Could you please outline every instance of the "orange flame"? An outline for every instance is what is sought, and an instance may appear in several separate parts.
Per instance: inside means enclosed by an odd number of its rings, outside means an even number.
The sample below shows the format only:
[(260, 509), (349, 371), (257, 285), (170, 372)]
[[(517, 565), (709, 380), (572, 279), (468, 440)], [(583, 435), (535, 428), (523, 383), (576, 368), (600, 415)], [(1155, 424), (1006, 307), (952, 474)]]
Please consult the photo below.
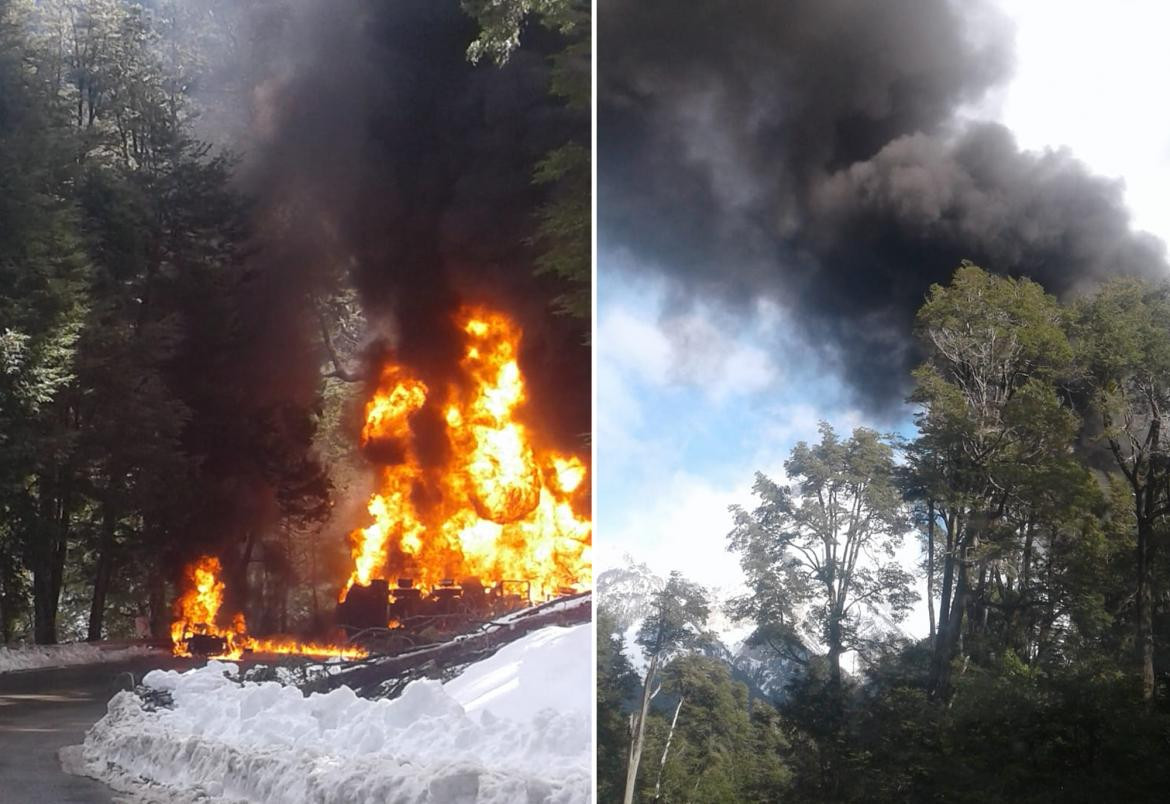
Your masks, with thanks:
[[(362, 441), (394, 446), (402, 460), (383, 469), (380, 487), (367, 506), (373, 522), (349, 535), (354, 568), (339, 597), (343, 600), (354, 583), (365, 584), (389, 570), (412, 577), (425, 591), (446, 578), (478, 577), (482, 582), (529, 581), (536, 597), (549, 597), (562, 587), (579, 587), (591, 584), (591, 521), (576, 509), (586, 504), (586, 466), (580, 458), (537, 449), (526, 426), (515, 416), (527, 398), (518, 358), (521, 331), (504, 315), (481, 309), (465, 309), (458, 322), (467, 344), (460, 366), (467, 383), (449, 388), (444, 399), (433, 400), (431, 391), (399, 365), (387, 365), (373, 399), (367, 405)], [(441, 406), (452, 457), (446, 466), (422, 468), (410, 438), (410, 417), (430, 402)]]
[(187, 566), (184, 574), (189, 587), (174, 604), (176, 618), (171, 624), (171, 635), (176, 655), (187, 655), (184, 647), (181, 652), (180, 647), (188, 633), (203, 633), (215, 636), (226, 636), (215, 625), (218, 613), (222, 603), (224, 584), (218, 578), (222, 567), (217, 557), (205, 556)]
[(367, 654), (364, 649), (312, 643), (299, 643), (293, 640), (257, 639), (248, 636), (245, 619), (242, 613), (235, 613), (230, 628), (222, 628), (217, 623), (225, 586), (219, 578), (222, 569), (218, 558), (205, 556), (189, 564), (184, 571), (188, 589), (175, 601), (175, 617), (171, 626), (172, 648), (174, 655), (190, 656), (187, 643), (190, 636), (199, 634), (223, 638), (227, 649), (214, 658), (239, 659), (247, 649), (257, 653), (308, 655), (351, 659), (364, 658)]

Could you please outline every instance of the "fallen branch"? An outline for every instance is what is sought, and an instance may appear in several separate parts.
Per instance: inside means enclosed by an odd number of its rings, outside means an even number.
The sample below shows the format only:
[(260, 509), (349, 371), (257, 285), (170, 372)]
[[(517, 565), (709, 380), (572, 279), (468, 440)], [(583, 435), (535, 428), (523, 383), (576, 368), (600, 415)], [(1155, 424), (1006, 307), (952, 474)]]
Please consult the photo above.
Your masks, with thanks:
[[(547, 603), (491, 622), (479, 633), (461, 635), (445, 642), (393, 656), (367, 659), (362, 665), (310, 683), (303, 688), (309, 692), (324, 692), (344, 685), (360, 691), (375, 687), (433, 663), (436, 668), (479, 660), (494, 652), (504, 645), (536, 630), (553, 625), (567, 626), (589, 622), (592, 617), (591, 594), (587, 592)], [(578, 606), (556, 606), (575, 600), (582, 601)]]

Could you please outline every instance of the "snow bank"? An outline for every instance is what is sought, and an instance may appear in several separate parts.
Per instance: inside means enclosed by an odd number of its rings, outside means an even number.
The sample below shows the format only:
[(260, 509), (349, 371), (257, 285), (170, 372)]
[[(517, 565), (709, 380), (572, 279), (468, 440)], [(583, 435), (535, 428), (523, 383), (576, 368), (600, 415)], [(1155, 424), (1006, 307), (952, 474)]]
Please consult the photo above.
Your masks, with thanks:
[(547, 629), (531, 633), (446, 684), (427, 680), (412, 682), (397, 700), (361, 700), (348, 687), (306, 697), (297, 689), (274, 682), (236, 684), (222, 675), (235, 666), (216, 662), (186, 673), (155, 671), (145, 676), (144, 685), (171, 693), (174, 708), (149, 711), (137, 695), (122, 691), (111, 700), (107, 715), (90, 730), (83, 745), (62, 752), (68, 770), (100, 778), (123, 792), (150, 792), (151, 799), (166, 800), (165, 791), (182, 792), (188, 799), (257, 802), (472, 804), (587, 804), (591, 795), (591, 625)]
[(536, 631), (506, 646), (492, 656), (470, 667), (462, 674), (444, 685), (444, 690), (470, 713), (485, 711), (496, 717), (518, 720), (532, 719), (545, 709), (578, 712), (588, 717), (593, 698), (590, 658), (592, 654), (592, 629), (589, 624), (568, 628), (547, 628)]
[(29, 669), (121, 661), (143, 656), (156, 655), (159, 651), (145, 647), (133, 647), (117, 649), (104, 649), (98, 645), (88, 644), (67, 644), (50, 646), (34, 646), (18, 648), (8, 648), (0, 647), (0, 673)]

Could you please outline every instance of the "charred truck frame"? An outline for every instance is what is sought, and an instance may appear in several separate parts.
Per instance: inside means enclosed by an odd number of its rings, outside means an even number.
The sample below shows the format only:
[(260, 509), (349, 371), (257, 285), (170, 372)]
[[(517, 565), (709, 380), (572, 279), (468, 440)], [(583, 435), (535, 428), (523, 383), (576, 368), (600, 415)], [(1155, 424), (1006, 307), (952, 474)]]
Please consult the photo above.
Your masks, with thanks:
[[(470, 624), (477, 623), (533, 605), (531, 582), (526, 580), (502, 580), (486, 588), (479, 578), (470, 577), (456, 583), (455, 579), (443, 579), (428, 592), (416, 585), (412, 578), (400, 577), (392, 588), (386, 579), (373, 579), (369, 585), (353, 584), (337, 608), (337, 623), (349, 639), (361, 642), (364, 634), (372, 631), (397, 630), (410, 633), (431, 629), (447, 633), (462, 630)], [(573, 594), (577, 590), (560, 590), (558, 594)]]

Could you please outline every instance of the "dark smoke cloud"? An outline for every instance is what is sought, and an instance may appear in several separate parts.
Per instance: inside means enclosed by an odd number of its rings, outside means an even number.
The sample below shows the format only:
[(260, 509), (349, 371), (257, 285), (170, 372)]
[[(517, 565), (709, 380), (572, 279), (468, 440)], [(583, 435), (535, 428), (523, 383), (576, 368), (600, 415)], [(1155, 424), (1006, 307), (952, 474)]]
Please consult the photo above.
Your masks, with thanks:
[(864, 406), (886, 413), (904, 397), (908, 368), (914, 360), (911, 321), (930, 283), (944, 282), (964, 257), (998, 272), (1029, 276), (1059, 295), (1117, 273), (1161, 274), (1166, 268), (1163, 245), (1151, 236), (1131, 233), (1120, 184), (1094, 176), (1068, 152), (1029, 153), (1019, 150), (1009, 131), (996, 124), (967, 122), (963, 112), (1011, 76), (1011, 28), (994, 10), (980, 3), (842, 0), (665, 3), (642, 0), (601, 0), (598, 11), (599, 95), (599, 226), (605, 248), (629, 250), (634, 264), (670, 278), (685, 299), (714, 298), (745, 315), (760, 296), (779, 301), (826, 360), (837, 361)]
[[(577, 323), (552, 317), (548, 301), (558, 291), (532, 275), (534, 253), (529, 243), (544, 190), (532, 184), (534, 165), (547, 151), (573, 138), (588, 138), (588, 124), (549, 94), (550, 55), (560, 44), (538, 28), (525, 32), (524, 45), (504, 67), (468, 64), (465, 51), (479, 30), (455, 0), (362, 0), (340, 4), (327, 0), (283, 0), (247, 4), (237, 25), (246, 58), (232, 65), (247, 108), (247, 128), (235, 145), (243, 151), (243, 188), (257, 206), (256, 306), (267, 320), (264, 355), (283, 371), (316, 386), (313, 318), (304, 316), (303, 299), (346, 272), (359, 291), (366, 314), (391, 336), (385, 347), (439, 388), (452, 379), (463, 345), (451, 319), (462, 303), (481, 303), (500, 308), (519, 319), (525, 331), (523, 357), (537, 415), (545, 413), (552, 440), (580, 448), (580, 434), (589, 431), (589, 356)], [(288, 299), (288, 316), (277, 308)]]
[[(590, 125), (549, 94), (550, 54), (561, 46), (539, 29), (526, 32), (523, 46), (505, 67), (470, 65), (464, 55), (478, 28), (453, 0), (190, 0), (192, 46), (209, 57), (194, 89), (201, 111), (198, 136), (239, 153), (238, 184), (250, 204), (251, 239), (241, 281), (226, 290), (232, 310), (192, 347), (200, 364), (192, 385), (208, 389), (190, 437), (205, 457), (203, 474), (218, 480), (192, 528), (205, 539), (240, 540), (240, 533), (265, 531), (278, 516), (271, 476), (304, 456), (272, 456), (275, 467), (260, 464), (268, 422), (300, 416), (317, 400), (323, 355), (312, 300), (337, 287), (339, 277), (353, 283), (376, 333), (388, 334), (366, 355), (371, 365), (389, 352), (436, 388), (453, 379), (462, 347), (452, 319), (461, 303), (482, 303), (502, 309), (518, 320), (526, 333), (521, 358), (539, 434), (550, 444), (579, 452), (589, 427), (590, 360), (579, 323), (552, 316), (548, 303), (560, 290), (533, 276), (531, 238), (544, 191), (530, 181), (536, 163), (548, 150), (574, 137), (587, 141)], [(418, 447), (439, 461), (442, 449), (433, 412), (416, 418)], [(371, 366), (370, 392), (378, 372)], [(230, 349), (215, 346), (230, 337)], [(308, 449), (309, 432), (298, 443)], [(392, 454), (371, 457), (393, 462)]]

